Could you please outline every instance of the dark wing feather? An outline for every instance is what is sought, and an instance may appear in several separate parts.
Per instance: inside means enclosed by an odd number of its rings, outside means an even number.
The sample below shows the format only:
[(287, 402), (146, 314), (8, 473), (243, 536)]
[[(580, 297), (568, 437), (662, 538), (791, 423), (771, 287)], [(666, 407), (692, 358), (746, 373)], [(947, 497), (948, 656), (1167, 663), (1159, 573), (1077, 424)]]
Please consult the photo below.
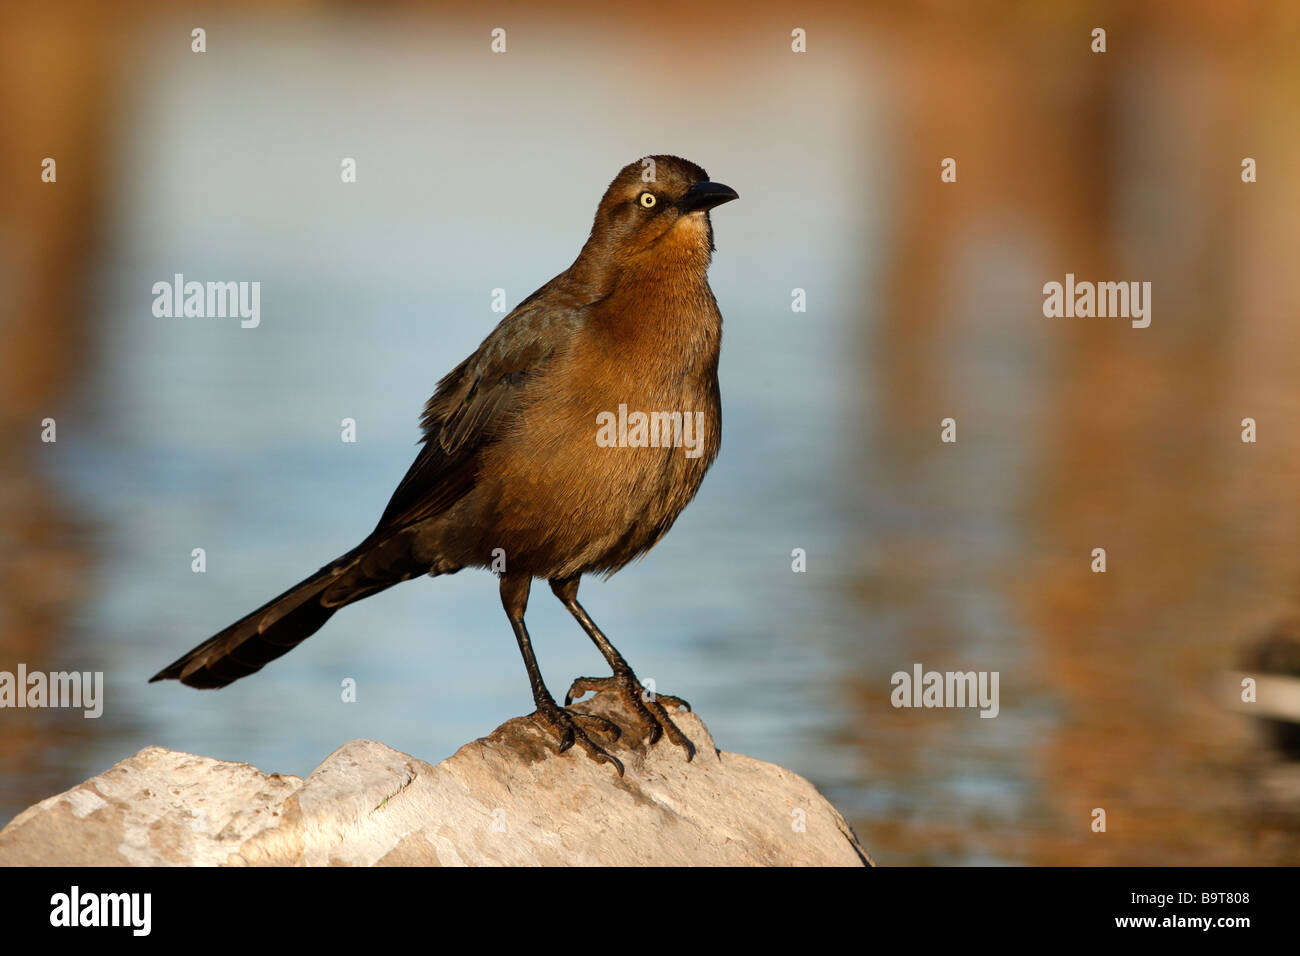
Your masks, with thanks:
[(446, 510), (474, 486), (479, 452), (499, 436), (521, 407), (525, 387), (541, 374), (557, 349), (563, 348), (582, 320), (580, 310), (547, 308), (545, 297), (534, 295), (500, 323), (475, 352), (442, 379), (426, 405), (421, 420), (423, 435), (421, 451), (394, 493), (375, 531), (375, 535), (427, 518)]

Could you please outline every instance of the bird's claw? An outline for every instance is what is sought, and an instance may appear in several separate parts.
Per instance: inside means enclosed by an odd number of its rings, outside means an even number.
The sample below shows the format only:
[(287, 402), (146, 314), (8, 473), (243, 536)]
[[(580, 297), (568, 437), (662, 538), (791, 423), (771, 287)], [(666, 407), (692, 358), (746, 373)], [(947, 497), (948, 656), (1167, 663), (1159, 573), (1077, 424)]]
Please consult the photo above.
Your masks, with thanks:
[(611, 691), (618, 694), (649, 728), (649, 744), (653, 745), (666, 734), (668, 739), (685, 750), (689, 762), (695, 755), (695, 746), (677, 727), (666, 710), (665, 705), (690, 711), (690, 706), (686, 701), (678, 697), (647, 692), (631, 671), (604, 678), (580, 677), (573, 681), (565, 697), (566, 706), (589, 691)]
[(624, 766), (619, 760), (593, 741), (578, 724), (578, 720), (587, 719), (594, 720), (602, 724), (604, 729), (611, 732), (615, 740), (621, 737), (621, 729), (611, 720), (600, 715), (573, 713), (552, 703), (538, 707), (535, 715), (559, 735), (558, 753), (563, 753), (577, 745), (592, 759), (599, 763), (611, 763), (621, 778), (624, 774)]
[(653, 699), (664, 705), (684, 710), (688, 712), (692, 712), (692, 707), (687, 701), (677, 696), (661, 694), (653, 694)]
[(608, 718), (598, 714), (594, 714), (571, 712), (571, 716), (575, 719), (580, 720), (590, 720), (598, 722), (603, 725), (603, 730), (609, 733), (615, 741), (622, 737), (622, 731), (618, 724)]

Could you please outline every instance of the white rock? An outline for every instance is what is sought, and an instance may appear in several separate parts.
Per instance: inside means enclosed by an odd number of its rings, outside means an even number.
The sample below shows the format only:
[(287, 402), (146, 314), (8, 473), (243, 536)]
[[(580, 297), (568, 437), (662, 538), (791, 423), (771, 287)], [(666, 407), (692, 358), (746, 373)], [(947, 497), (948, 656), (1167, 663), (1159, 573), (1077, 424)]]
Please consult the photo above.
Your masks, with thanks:
[(870, 861), (845, 820), (806, 780), (773, 764), (717, 750), (704, 724), (692, 713), (676, 712), (676, 723), (698, 748), (693, 762), (665, 738), (651, 748), (630, 739), (640, 732), (621, 702), (604, 693), (574, 708), (606, 715), (624, 727), (623, 739), (611, 745), (593, 735), (627, 766), (624, 778), (574, 748), (559, 755), (552, 737), (530, 718), (515, 718), (435, 766), (372, 741), (354, 740), (337, 749), (306, 780), (151, 746), (73, 789), (31, 807), (0, 831), (0, 865), (653, 865), (865, 865)]

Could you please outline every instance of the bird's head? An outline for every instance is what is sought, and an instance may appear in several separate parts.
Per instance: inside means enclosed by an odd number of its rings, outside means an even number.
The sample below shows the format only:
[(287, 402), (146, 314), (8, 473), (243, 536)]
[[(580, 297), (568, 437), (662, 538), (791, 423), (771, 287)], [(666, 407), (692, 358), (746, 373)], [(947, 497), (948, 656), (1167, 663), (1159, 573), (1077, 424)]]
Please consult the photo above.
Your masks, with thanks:
[(600, 202), (584, 254), (594, 256), (621, 270), (671, 266), (707, 268), (714, 246), (709, 210), (739, 197), (733, 188), (711, 181), (703, 168), (687, 160), (671, 155), (647, 156), (624, 167), (609, 186)]

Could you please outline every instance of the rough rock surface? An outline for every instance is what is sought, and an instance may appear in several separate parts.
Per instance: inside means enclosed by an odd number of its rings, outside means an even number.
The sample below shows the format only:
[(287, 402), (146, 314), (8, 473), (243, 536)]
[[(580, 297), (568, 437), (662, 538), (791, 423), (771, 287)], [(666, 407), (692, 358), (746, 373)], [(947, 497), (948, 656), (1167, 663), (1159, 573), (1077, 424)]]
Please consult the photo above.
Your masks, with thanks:
[(676, 712), (676, 723), (698, 748), (692, 763), (665, 738), (649, 749), (628, 710), (612, 695), (602, 694), (574, 708), (608, 716), (625, 729), (622, 740), (605, 746), (627, 766), (624, 778), (575, 749), (559, 754), (551, 737), (528, 717), (515, 718), (435, 766), (372, 741), (354, 740), (337, 749), (305, 780), (157, 747), (146, 748), (106, 772), (26, 810), (0, 832), (0, 865), (865, 865), (870, 861), (845, 820), (806, 780), (773, 764), (717, 750), (704, 724), (693, 713)]

